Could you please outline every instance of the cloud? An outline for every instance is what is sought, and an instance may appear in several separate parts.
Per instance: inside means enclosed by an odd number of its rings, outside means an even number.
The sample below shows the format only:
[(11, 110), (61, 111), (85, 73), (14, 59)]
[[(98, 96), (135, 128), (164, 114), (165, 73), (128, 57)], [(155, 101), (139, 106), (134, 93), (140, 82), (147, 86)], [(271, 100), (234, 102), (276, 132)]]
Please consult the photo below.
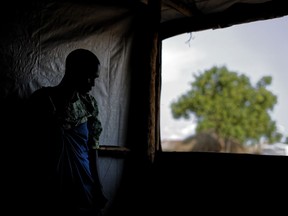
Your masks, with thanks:
[(195, 121), (194, 123), (193, 120), (182, 120), (176, 121), (176, 119), (174, 124), (169, 124), (165, 125), (161, 131), (161, 139), (164, 140), (182, 140), (191, 135), (195, 134), (195, 130), (197, 125)]
[(285, 142), (287, 137), (288, 137), (288, 128), (286, 128), (282, 125), (277, 124), (279, 125), (277, 125), (277, 130), (279, 133), (283, 135), (282, 140), (280, 141)]
[(162, 79), (163, 83), (168, 82), (175, 82), (182, 79), (185, 75), (185, 79), (187, 74), (191, 75), (193, 71), (191, 69), (191, 65), (196, 65), (205, 59), (204, 53), (196, 48), (192, 48), (187, 45), (184, 40), (183, 36), (178, 39), (172, 42), (168, 41), (163, 44), (162, 61)]

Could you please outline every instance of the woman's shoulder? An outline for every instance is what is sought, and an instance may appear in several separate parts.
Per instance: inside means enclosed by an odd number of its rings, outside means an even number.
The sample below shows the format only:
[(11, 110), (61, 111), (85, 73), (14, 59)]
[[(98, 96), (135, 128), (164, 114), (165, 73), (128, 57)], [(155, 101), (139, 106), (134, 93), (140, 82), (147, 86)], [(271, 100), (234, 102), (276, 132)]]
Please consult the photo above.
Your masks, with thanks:
[(33, 92), (30, 96), (28, 100), (28, 104), (31, 106), (36, 106), (34, 107), (41, 106), (46, 106), (48, 102), (49, 104), (50, 102), (50, 101), (51, 87), (41, 87)]

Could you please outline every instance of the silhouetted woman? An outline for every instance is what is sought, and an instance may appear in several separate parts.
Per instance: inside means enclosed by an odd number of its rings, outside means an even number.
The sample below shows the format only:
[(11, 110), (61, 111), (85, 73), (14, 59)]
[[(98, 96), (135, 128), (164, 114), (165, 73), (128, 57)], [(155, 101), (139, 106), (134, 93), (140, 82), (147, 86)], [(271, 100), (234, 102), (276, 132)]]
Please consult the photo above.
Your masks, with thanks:
[(49, 87), (43, 87), (35, 91), (31, 96), (29, 100), (29, 111), (31, 115), (29, 121), (32, 125), (30, 129), (31, 134), (30, 153), (35, 156), (33, 161), (30, 165), (34, 167), (33, 176), (33, 190), (35, 197), (35, 208), (41, 208), (42, 213), (61, 213), (69, 215), (100, 215), (102, 209), (105, 205), (107, 200), (102, 191), (102, 186), (99, 179), (97, 167), (97, 148), (99, 145), (99, 137), (102, 130), (101, 123), (98, 118), (98, 109), (97, 102), (93, 96), (88, 93), (94, 85), (95, 79), (99, 77), (99, 69), (100, 63), (97, 57), (91, 51), (84, 49), (77, 49), (68, 54), (66, 61), (64, 77), (57, 86)]

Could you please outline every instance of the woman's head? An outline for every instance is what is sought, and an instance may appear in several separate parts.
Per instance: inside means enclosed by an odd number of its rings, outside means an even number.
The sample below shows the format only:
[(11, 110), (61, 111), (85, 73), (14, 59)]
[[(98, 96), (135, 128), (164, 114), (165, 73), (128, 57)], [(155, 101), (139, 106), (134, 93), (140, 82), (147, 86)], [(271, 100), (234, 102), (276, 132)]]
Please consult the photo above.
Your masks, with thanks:
[(97, 77), (99, 77), (99, 72), (100, 62), (96, 55), (92, 52), (88, 50), (84, 49), (76, 49), (69, 53), (66, 59), (65, 68), (66, 66), (65, 73), (65, 77), (64, 75), (65, 82), (69, 82), (75, 89), (81, 93), (86, 93), (90, 91), (94, 85), (94, 82)]

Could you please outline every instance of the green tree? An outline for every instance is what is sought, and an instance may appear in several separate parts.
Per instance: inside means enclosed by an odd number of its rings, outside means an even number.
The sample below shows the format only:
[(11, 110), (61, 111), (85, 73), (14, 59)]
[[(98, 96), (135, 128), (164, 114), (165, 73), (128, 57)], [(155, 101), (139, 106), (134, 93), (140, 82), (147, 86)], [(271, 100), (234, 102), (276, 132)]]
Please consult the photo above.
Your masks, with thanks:
[(189, 119), (194, 114), (197, 119), (197, 123), (196, 132), (214, 133), (226, 148), (228, 142), (233, 141), (242, 144), (254, 144), (259, 143), (262, 139), (267, 142), (272, 143), (280, 140), (282, 135), (277, 132), (276, 123), (271, 118), (269, 113), (277, 102), (277, 97), (265, 87), (270, 85), (273, 77), (267, 76), (262, 77), (257, 83), (255, 87), (252, 86), (248, 77), (244, 75), (240, 75), (235, 72), (228, 71), (226, 67), (216, 67), (216, 66), (204, 72), (194, 76), (195, 81), (191, 83), (191, 89), (186, 93), (182, 95), (175, 101), (171, 103), (172, 116), (176, 119), (182, 118)]

